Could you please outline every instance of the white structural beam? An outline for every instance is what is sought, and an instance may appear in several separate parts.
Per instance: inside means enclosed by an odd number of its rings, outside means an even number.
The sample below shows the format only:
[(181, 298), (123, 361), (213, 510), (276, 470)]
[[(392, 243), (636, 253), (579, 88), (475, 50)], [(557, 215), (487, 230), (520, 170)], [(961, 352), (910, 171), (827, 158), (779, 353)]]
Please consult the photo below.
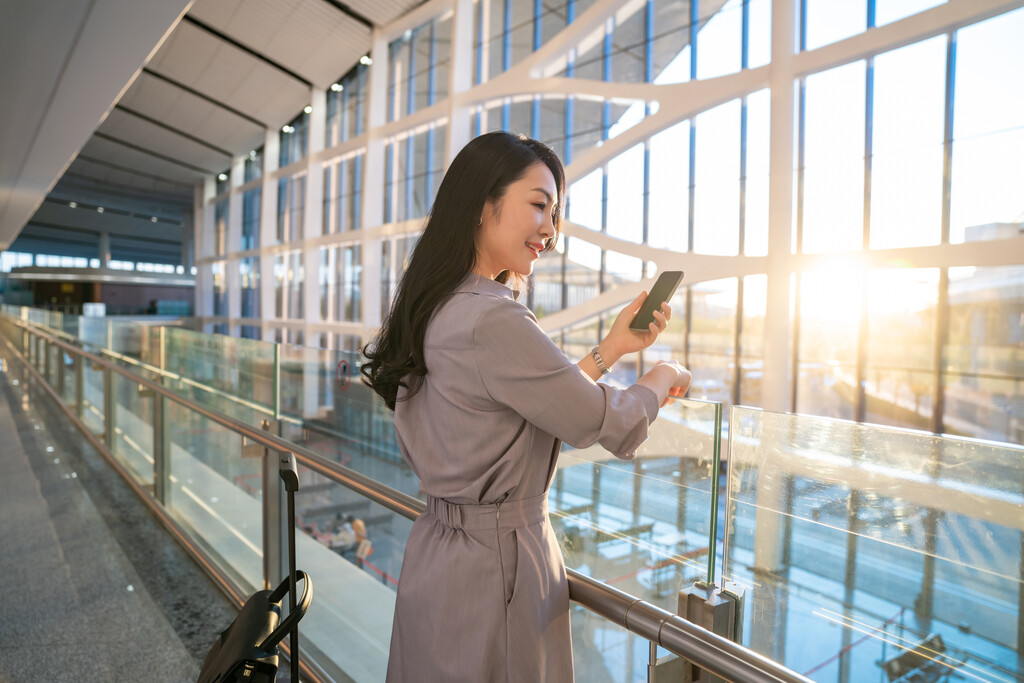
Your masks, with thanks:
[(21, 1), (0, 3), (0, 64), (0, 91), (3, 95), (0, 125), (0, 251), (11, 244), (59, 178), (190, 5), (191, 0), (95, 0), (87, 4), (75, 0)]

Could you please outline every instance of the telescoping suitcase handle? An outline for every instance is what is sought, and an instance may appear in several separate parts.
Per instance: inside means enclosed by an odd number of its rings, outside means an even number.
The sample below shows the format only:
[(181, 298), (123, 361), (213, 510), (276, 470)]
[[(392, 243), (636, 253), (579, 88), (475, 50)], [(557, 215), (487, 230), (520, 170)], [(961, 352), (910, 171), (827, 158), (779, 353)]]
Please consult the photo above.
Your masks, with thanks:
[[(265, 652), (270, 652), (292, 629), (305, 614), (311, 602), (313, 589), (311, 579), (305, 572), (298, 570), (295, 574), (296, 580), (303, 581), (303, 592), (295, 608), (291, 610), (287, 617), (274, 629), (258, 647)], [(278, 604), (289, 590), (289, 578), (285, 578), (269, 597), (269, 602)], [(299, 654), (292, 652), (291, 657), (296, 658)]]

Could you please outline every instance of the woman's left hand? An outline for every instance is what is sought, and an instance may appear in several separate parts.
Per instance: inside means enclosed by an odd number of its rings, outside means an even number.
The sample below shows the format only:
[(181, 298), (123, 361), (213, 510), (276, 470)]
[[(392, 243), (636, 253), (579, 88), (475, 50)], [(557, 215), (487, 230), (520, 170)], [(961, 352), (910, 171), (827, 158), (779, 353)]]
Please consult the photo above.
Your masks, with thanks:
[(646, 332), (640, 332), (629, 329), (629, 324), (647, 297), (647, 292), (641, 292), (639, 296), (623, 308), (617, 316), (605, 340), (609, 343), (618, 355), (623, 355), (641, 350), (650, 346), (666, 328), (672, 314), (671, 306), (667, 302), (661, 303), (661, 310), (655, 310), (653, 314), (655, 321), (651, 323)]

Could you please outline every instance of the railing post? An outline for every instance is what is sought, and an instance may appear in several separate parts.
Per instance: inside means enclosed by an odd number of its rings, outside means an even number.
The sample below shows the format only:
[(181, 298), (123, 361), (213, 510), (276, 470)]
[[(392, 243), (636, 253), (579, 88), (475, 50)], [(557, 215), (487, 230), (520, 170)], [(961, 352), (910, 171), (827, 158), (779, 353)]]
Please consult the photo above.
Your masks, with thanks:
[(65, 392), (66, 382), (65, 354), (63, 348), (57, 347), (56, 349), (58, 358), (57, 367), (57, 375), (56, 379), (58, 396), (59, 395), (62, 402), (66, 402)]
[(103, 368), (103, 389), (104, 425), (105, 445), (112, 455), (114, 451), (115, 421), (114, 411), (116, 403), (113, 393), (113, 372), (108, 368)]
[[(263, 565), (264, 589), (278, 585), (284, 576), (283, 568), (285, 560), (281, 541), (285, 508), (285, 503), (280, 482), (277, 452), (256, 445), (254, 451), (262, 453), (263, 547)], [(278, 421), (274, 420), (262, 420), (262, 429), (277, 435), (279, 431)], [(244, 449), (252, 447), (243, 444), (243, 457), (245, 457)]]
[[(728, 581), (721, 588), (713, 583), (697, 582), (691, 586), (680, 591), (678, 598), (678, 614), (685, 619), (734, 642), (742, 643), (742, 616), (744, 588)], [(689, 683), (719, 683), (724, 680), (689, 662), (685, 662), (682, 669), (682, 678), (661, 678), (661, 662), (652, 681), (680, 680)], [(672, 668), (677, 671), (678, 663), (671, 660), (665, 663), (665, 670)]]
[(153, 424), (153, 434), (154, 480), (154, 496), (160, 504), (166, 506), (168, 502), (168, 487), (170, 471), (170, 445), (165, 428), (164, 401), (162, 395), (154, 392), (152, 396)]
[(86, 360), (83, 356), (78, 355), (74, 357), (75, 379), (75, 414), (80, 423), (83, 421), (84, 413), (84, 379), (85, 375), (84, 368)]
[(52, 369), (51, 354), (51, 348), (49, 343), (44, 338), (42, 343), (44, 356), (43, 359), (43, 376), (44, 380), (47, 384), (52, 386), (52, 382), (51, 373)]

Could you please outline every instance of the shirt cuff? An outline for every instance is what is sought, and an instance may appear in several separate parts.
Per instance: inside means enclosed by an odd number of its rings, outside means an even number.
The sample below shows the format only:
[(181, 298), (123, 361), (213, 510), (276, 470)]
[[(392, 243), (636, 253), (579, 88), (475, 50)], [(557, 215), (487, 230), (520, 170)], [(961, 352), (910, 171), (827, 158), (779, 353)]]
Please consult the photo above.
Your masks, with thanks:
[(648, 419), (648, 423), (654, 422), (659, 412), (659, 406), (657, 394), (649, 388), (638, 384), (633, 384), (625, 390), (633, 393), (638, 396), (641, 400)]

